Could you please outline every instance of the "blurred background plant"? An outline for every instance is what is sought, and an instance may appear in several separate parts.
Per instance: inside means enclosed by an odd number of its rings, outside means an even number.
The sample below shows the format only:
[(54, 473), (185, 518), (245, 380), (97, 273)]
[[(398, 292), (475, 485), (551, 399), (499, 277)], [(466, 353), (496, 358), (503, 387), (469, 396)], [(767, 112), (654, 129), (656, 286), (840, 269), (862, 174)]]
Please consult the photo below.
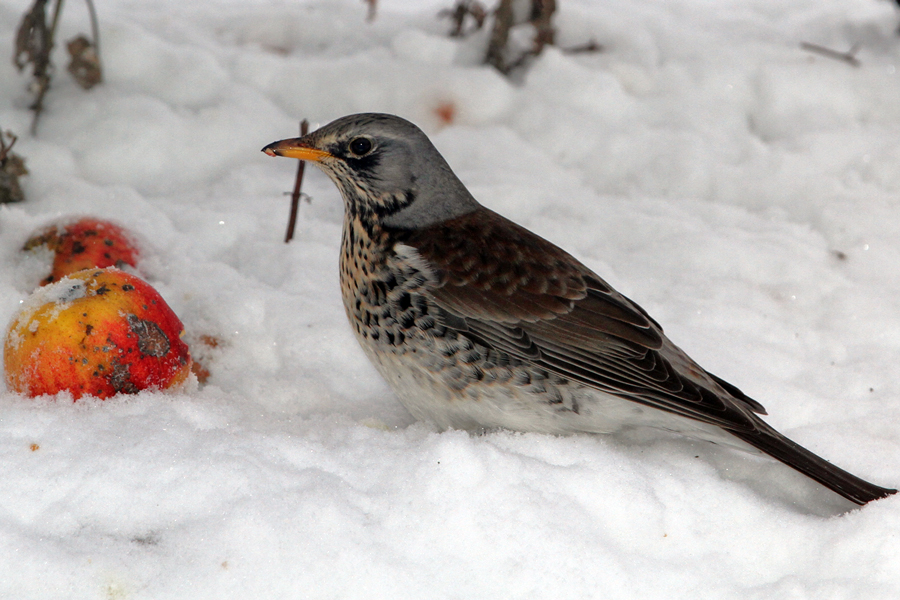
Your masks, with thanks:
[[(480, 0), (458, 0), (453, 8), (441, 11), (440, 16), (452, 20), (451, 37), (464, 37), (481, 29), (492, 20), (490, 33), (484, 61), (505, 75), (524, 65), (532, 58), (540, 55), (546, 46), (555, 44), (555, 29), (553, 25), (553, 17), (558, 5), (557, 0), (501, 0), (493, 10), (488, 10)], [(602, 51), (603, 47), (593, 41), (577, 47), (563, 50), (567, 52), (591, 52)]]
[[(35, 0), (30, 9), (24, 14), (19, 26), (15, 40), (14, 63), (21, 72), (30, 64), (32, 79), (28, 90), (35, 96), (30, 108), (34, 114), (30, 132), (35, 135), (39, 118), (43, 108), (44, 98), (50, 87), (53, 70), (53, 64), (51, 56), (55, 43), (55, 36), (63, 6), (63, 0), (55, 0), (48, 22), (48, 9), (51, 0)], [(102, 81), (102, 73), (99, 56), (99, 36), (96, 12), (92, 0), (85, 0), (91, 20), (91, 39), (82, 34), (69, 41), (67, 47), (70, 57), (68, 69), (78, 84), (88, 90)]]
[(4, 132), (0, 129), (0, 204), (24, 201), (24, 195), (18, 177), (28, 174), (24, 159), (11, 151), (17, 139), (11, 131)]

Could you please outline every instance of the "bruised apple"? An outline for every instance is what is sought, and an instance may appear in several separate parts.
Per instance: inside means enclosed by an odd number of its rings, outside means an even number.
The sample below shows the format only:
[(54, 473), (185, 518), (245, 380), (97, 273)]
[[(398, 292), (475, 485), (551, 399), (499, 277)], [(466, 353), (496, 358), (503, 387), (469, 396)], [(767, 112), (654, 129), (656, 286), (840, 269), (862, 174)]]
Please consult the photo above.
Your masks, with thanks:
[(9, 325), (4, 346), (5, 383), (12, 390), (32, 397), (68, 390), (75, 399), (88, 394), (104, 399), (119, 393), (136, 393), (144, 389), (168, 389), (183, 383), (192, 369), (188, 346), (182, 341), (183, 325), (156, 290), (138, 277), (112, 267), (104, 269), (89, 269), (77, 272), (55, 283), (39, 289), (26, 300)]
[(108, 221), (87, 217), (68, 223), (51, 226), (35, 234), (25, 243), (24, 250), (31, 250), (44, 247), (53, 252), (54, 258), (51, 273), (41, 284), (46, 285), (80, 270), (94, 268), (103, 268), (111, 266), (122, 267), (126, 265), (136, 267), (139, 253), (137, 246), (126, 230), (119, 226)]

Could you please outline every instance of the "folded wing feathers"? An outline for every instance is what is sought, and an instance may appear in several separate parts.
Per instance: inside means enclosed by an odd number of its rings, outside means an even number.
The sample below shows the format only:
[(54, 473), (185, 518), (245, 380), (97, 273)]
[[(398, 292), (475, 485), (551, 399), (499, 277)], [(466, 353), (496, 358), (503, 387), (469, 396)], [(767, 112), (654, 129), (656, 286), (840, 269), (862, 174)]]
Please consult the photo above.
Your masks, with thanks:
[[(625, 396), (665, 410), (732, 429), (751, 432), (757, 427), (741, 407), (764, 414), (762, 406), (725, 382), (696, 367), (696, 378), (681, 375), (665, 356), (675, 348), (665, 341), (660, 326), (640, 307), (613, 290), (606, 283), (559, 248), (486, 209), (477, 215), (466, 215), (443, 231), (440, 226), (403, 235), (403, 244), (435, 275), (426, 292), (444, 313), (444, 324), (491, 348), (614, 395)], [(714, 389), (720, 387), (735, 400), (733, 405), (717, 390), (707, 389), (707, 384)]]

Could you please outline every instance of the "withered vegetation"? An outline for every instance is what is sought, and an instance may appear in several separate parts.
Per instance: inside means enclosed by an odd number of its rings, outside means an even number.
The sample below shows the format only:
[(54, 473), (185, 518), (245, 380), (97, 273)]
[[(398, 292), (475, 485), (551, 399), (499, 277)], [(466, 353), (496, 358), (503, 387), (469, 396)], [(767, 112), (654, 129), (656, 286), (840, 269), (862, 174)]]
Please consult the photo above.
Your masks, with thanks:
[[(30, 108), (34, 113), (31, 128), (32, 136), (36, 133), (38, 121), (44, 107), (44, 98), (50, 87), (54, 68), (51, 55), (55, 45), (55, 37), (63, 5), (63, 0), (55, 0), (48, 18), (48, 9), (52, 0), (35, 0), (29, 10), (24, 14), (17, 31), (13, 61), (20, 72), (30, 65), (32, 78), (28, 89), (35, 96)], [(86, 35), (80, 35), (68, 42), (67, 46), (70, 56), (68, 70), (82, 88), (89, 89), (102, 81), (102, 72), (99, 57), (99, 36), (96, 14), (92, 0), (85, 0), (91, 19), (92, 39), (88, 39)]]
[(0, 130), (0, 203), (7, 203), (20, 202), (24, 200), (24, 194), (19, 181), (20, 177), (28, 174), (24, 159), (16, 153), (10, 152), (17, 139), (13, 132)]

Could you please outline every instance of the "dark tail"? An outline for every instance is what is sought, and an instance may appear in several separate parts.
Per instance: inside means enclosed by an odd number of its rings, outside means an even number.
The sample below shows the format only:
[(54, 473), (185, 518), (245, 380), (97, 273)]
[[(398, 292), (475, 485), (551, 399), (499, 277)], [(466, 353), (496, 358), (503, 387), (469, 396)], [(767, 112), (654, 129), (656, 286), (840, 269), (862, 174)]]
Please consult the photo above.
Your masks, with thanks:
[(756, 432), (729, 431), (735, 436), (776, 459), (800, 472), (847, 499), (859, 505), (895, 494), (898, 490), (881, 487), (859, 478), (835, 466), (767, 426)]

